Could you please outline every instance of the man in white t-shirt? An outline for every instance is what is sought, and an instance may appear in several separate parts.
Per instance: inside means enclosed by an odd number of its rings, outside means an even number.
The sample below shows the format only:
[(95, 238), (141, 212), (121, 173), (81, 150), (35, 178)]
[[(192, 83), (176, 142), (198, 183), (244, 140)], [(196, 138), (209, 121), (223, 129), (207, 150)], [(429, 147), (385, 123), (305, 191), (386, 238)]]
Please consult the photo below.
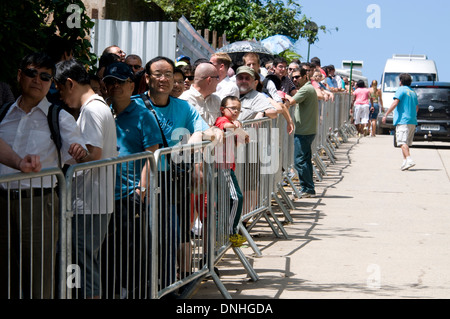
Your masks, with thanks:
[(234, 81), (232, 81), (228, 75), (229, 68), (231, 67), (232, 61), (231, 57), (227, 53), (223, 52), (219, 52), (212, 55), (209, 61), (214, 65), (218, 72), (219, 76), (219, 82), (216, 89), (216, 93), (222, 100), (228, 96), (232, 96), (239, 97), (240, 93), (239, 94), (239, 89)]
[[(85, 298), (100, 298), (100, 292), (99, 251), (106, 234), (114, 205), (115, 165), (108, 167), (104, 166), (98, 169), (88, 169), (76, 173), (72, 190), (72, 205), (75, 217), (72, 221), (72, 232), (73, 262), (81, 266), (83, 278), (86, 275), (86, 281), (81, 279), (82, 287), (81, 295)], [(73, 59), (58, 63), (55, 78), (62, 99), (69, 107), (79, 111), (77, 123), (90, 154), (82, 162), (105, 159), (117, 156), (117, 140), (115, 122), (111, 110), (102, 98), (94, 92), (90, 85), (90, 79), (82, 63)]]

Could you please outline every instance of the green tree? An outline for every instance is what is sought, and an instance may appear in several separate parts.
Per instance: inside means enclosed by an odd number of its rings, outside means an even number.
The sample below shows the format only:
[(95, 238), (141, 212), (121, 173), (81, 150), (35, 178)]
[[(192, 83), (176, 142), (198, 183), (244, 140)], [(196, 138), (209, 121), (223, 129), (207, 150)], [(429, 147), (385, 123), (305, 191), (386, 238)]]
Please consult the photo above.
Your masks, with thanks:
[[(300, 5), (292, 0), (283, 1), (279, 0), (268, 0), (264, 1), (256, 0), (184, 0), (180, 1), (172, 0), (152, 0), (165, 11), (171, 20), (176, 21), (183, 15), (187, 18), (196, 29), (208, 29), (217, 31), (219, 34), (226, 33), (228, 41), (232, 42), (240, 40), (253, 39), (263, 39), (276, 34), (282, 34), (295, 39), (310, 37), (310, 32), (304, 28), (311, 19), (302, 14)], [(326, 26), (319, 26), (319, 30), (326, 32)]]
[[(74, 56), (89, 66), (93, 66), (96, 62), (96, 56), (90, 52), (91, 44), (87, 37), (94, 24), (85, 13), (85, 6), (81, 0), (29, 0), (25, 1), (1, 1), (0, 6), (0, 54), (2, 58), (0, 62), (0, 80), (9, 83), (17, 96), (16, 83), (17, 68), (22, 57), (31, 52), (45, 50), (51, 37), (56, 34), (63, 38), (74, 42)], [(78, 10), (68, 10), (71, 4)]]

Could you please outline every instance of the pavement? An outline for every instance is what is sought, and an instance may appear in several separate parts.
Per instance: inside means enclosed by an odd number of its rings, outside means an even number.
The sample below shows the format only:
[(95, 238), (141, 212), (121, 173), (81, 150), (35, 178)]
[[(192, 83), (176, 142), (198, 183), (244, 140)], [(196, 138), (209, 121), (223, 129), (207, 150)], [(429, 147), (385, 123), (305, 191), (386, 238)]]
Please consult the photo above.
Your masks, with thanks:
[[(411, 148), (411, 154), (416, 166), (408, 171), (401, 171), (402, 158), (401, 150), (393, 147), (393, 136), (381, 135), (373, 138), (366, 137), (358, 138), (354, 137), (336, 149), (337, 163), (329, 165), (323, 181), (316, 183), (317, 198), (294, 200), (295, 210), (289, 210), (294, 222), (284, 226), (289, 235), (288, 239), (276, 237), (262, 218), (251, 233), (263, 255), (256, 257), (250, 247), (243, 246), (242, 250), (259, 277), (257, 281), (252, 281), (233, 251), (229, 250), (218, 264), (221, 281), (233, 299), (448, 299), (450, 295), (450, 143), (418, 142)], [(213, 280), (204, 280), (191, 299), (223, 299), (222, 295)], [(278, 217), (283, 220), (282, 212), (275, 210)]]

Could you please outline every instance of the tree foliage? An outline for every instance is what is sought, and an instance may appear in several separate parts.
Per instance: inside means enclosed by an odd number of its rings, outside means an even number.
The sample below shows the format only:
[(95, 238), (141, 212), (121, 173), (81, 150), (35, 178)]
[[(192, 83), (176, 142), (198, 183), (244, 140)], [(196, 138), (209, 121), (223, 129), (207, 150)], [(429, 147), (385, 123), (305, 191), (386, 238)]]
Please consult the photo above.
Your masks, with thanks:
[[(1, 1), (0, 6), (0, 55), (3, 57), (0, 60), (0, 80), (9, 83), (15, 90), (15, 80), (17, 73), (18, 66), (22, 57), (31, 52), (45, 50), (52, 36), (57, 35), (74, 43), (74, 56), (89, 66), (96, 64), (96, 55), (90, 52), (91, 44), (88, 38), (90, 30), (94, 24), (86, 14), (84, 3), (80, 0), (28, 0), (26, 1)], [(70, 4), (77, 5), (73, 8), (79, 8), (81, 11), (68, 10)]]
[(313, 38), (316, 42), (318, 39), (318, 31), (326, 32), (326, 26), (319, 26), (316, 32), (304, 28), (311, 20), (302, 14), (300, 5), (292, 0), (283, 1), (279, 0), (268, 0), (264, 1), (256, 0), (183, 0), (179, 1), (173, 0), (154, 0), (152, 1), (162, 8), (171, 20), (175, 21), (184, 15), (197, 30), (202, 29), (214, 30), (221, 34), (225, 33), (229, 42), (250, 39), (256, 39), (260, 40), (276, 34), (280, 34), (288, 36), (294, 39), (305, 38)]

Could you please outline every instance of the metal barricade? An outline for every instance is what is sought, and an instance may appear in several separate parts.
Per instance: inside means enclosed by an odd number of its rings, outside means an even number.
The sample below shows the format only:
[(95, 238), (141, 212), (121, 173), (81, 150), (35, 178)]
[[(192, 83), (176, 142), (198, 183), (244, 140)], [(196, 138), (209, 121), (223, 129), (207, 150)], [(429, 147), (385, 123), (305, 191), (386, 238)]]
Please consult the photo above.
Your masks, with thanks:
[[(155, 253), (158, 257), (157, 270), (158, 280), (154, 289), (158, 292), (155, 297), (160, 298), (171, 293), (176, 293), (180, 289), (181, 295), (188, 284), (210, 273), (213, 254), (211, 254), (211, 244), (207, 240), (214, 235), (215, 225), (214, 215), (210, 218), (208, 212), (214, 205), (215, 195), (211, 167), (212, 163), (205, 162), (203, 154), (210, 151), (204, 147), (209, 144), (206, 142), (201, 144), (191, 144), (161, 149), (155, 151), (155, 172), (158, 183), (158, 189), (153, 196), (153, 200), (156, 204), (157, 226), (153, 235), (157, 245)], [(195, 221), (202, 225), (201, 231), (192, 231)]]
[[(115, 158), (70, 166), (65, 175), (59, 169), (45, 170), (39, 173), (1, 176), (0, 181), (3, 185), (1, 208), (5, 210), (1, 244), (4, 255), (2, 277), (5, 282), (6, 298), (142, 298), (157, 299), (174, 293), (182, 298), (188, 298), (202, 279), (210, 276), (225, 298), (231, 298), (214, 268), (231, 248), (253, 281), (259, 280), (258, 275), (239, 246), (229, 236), (241, 233), (257, 256), (263, 255), (249, 232), (263, 217), (276, 237), (289, 237), (283, 225), (273, 210), (273, 199), (288, 222), (294, 221), (288, 210), (294, 208), (293, 202), (287, 195), (282, 184), (285, 180), (292, 187), (294, 197), (301, 198), (290, 173), (294, 168), (294, 134), (287, 134), (285, 119), (281, 116), (273, 120), (266, 118), (242, 123), (250, 138), (250, 143), (235, 145), (235, 134), (227, 133), (223, 144), (207, 142), (179, 146)], [(335, 101), (319, 102), (319, 126), (312, 146), (315, 175), (320, 178), (326, 174), (327, 166), (326, 159), (335, 164), (334, 150), (354, 132), (348, 122), (349, 106), (349, 94), (336, 94)], [(52, 180), (51, 189), (23, 187), (16, 191), (18, 181), (35, 181)], [(136, 196), (135, 188), (145, 178), (147, 189), (145, 196)], [(51, 218), (48, 222), (40, 213), (45, 210), (44, 195), (50, 202)], [(47, 260), (47, 252), (52, 264), (36, 263), (35, 254)], [(35, 223), (29, 223), (31, 213), (41, 219)], [(294, 117), (295, 107), (290, 107), (290, 115)], [(30, 224), (30, 235), (26, 231), (26, 223)], [(235, 170), (230, 166), (235, 162)]]
[[(63, 222), (66, 226), (65, 253), (62, 257), (62, 263), (69, 271), (67, 278), (67, 289), (63, 291), (63, 297), (68, 298), (136, 299), (152, 297), (151, 284), (155, 279), (154, 254), (154, 243), (151, 239), (154, 205), (151, 194), (155, 193), (154, 160), (153, 155), (150, 151), (136, 154), (70, 166), (66, 173), (67, 203)], [(145, 178), (148, 191), (143, 197), (136, 195), (135, 188)]]
[[(63, 218), (60, 214), (59, 208), (65, 205), (64, 188), (65, 190), (64, 176), (59, 168), (53, 169), (44, 169), (40, 172), (27, 174), (19, 173), (0, 176), (1, 191), (0, 200), (1, 213), (0, 248), (1, 253), (0, 260), (0, 279), (1, 298), (16, 299), (52, 299), (58, 297), (61, 286), (60, 279), (65, 270), (58, 261), (58, 238), (62, 242), (62, 236), (65, 232), (64, 225), (59, 223)], [(61, 191), (58, 197), (58, 188)]]
[[(250, 235), (249, 232), (263, 216), (277, 237), (281, 237), (279, 230), (286, 239), (288, 235), (282, 224), (278, 218), (272, 211), (271, 198), (273, 191), (273, 177), (281, 164), (279, 154), (279, 130), (272, 127), (272, 119), (263, 119), (258, 120), (244, 121), (243, 126), (250, 135), (250, 143), (246, 145), (243, 150), (238, 152), (236, 172), (239, 183), (244, 194), (244, 206), (242, 220), (246, 225), (240, 224), (240, 230), (247, 239), (249, 244), (256, 254), (261, 256), (261, 252)], [(270, 216), (275, 221), (271, 222)]]

